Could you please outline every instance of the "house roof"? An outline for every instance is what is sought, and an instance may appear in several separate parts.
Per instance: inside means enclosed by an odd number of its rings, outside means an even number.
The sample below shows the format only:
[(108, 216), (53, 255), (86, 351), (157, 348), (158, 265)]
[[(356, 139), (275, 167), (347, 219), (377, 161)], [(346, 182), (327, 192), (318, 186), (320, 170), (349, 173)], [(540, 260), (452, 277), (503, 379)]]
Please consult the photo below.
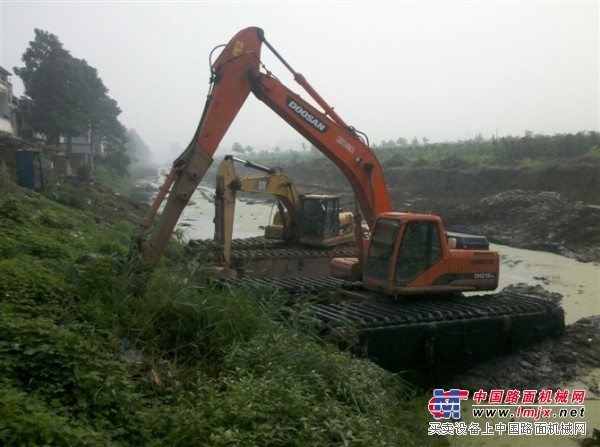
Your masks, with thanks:
[(0, 73), (4, 75), (12, 76), (12, 73), (8, 71), (2, 67), (0, 65)]

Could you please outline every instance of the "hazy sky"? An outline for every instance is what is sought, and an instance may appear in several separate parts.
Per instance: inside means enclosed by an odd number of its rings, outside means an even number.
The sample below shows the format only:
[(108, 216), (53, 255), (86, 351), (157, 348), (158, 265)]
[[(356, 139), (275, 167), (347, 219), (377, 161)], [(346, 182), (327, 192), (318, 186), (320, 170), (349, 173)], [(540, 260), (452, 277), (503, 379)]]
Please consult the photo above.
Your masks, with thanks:
[[(1, 0), (1, 65), (12, 72), (38, 28), (54, 33), (75, 57), (85, 59), (94, 67), (123, 111), (120, 117), (125, 126), (136, 129), (155, 153), (168, 153), (174, 142), (185, 148), (196, 129), (209, 87), (209, 52), (248, 25), (264, 28), (266, 37), (296, 71), (301, 72), (347, 123), (366, 133), (373, 144), (389, 139), (427, 137), (431, 142), (471, 138), (477, 135), (523, 135), (526, 130), (547, 134), (599, 129), (600, 75), (599, 2), (500, 1), (456, 2), (345, 1), (329, 2), (196, 2), (20, 1)], [(257, 99), (251, 96), (220, 146), (226, 151), (235, 141), (244, 145), (287, 148), (288, 140), (300, 140), (297, 134)], [(307, 98), (284, 67), (265, 50), (263, 58), (268, 68), (293, 90)], [(11, 77), (16, 94), (24, 93), (19, 77)]]

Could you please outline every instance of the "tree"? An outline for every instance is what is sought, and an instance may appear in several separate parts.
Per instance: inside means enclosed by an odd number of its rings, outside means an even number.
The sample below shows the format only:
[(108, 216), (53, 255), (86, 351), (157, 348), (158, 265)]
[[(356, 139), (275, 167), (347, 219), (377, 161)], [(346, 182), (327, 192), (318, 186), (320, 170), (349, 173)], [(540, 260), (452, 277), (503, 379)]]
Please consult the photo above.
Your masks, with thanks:
[(118, 115), (122, 112), (118, 106), (116, 101), (108, 96), (104, 96), (97, 101), (90, 117), (90, 128), (92, 135), (98, 134), (103, 138), (107, 146), (113, 147), (116, 150), (123, 150), (127, 137), (127, 130), (118, 119)]
[(396, 141), (396, 143), (398, 147), (406, 147), (408, 146), (408, 142), (405, 138), (401, 137), (399, 137)]
[(90, 133), (93, 142), (100, 135), (110, 147), (115, 150), (123, 150), (126, 137), (126, 130), (118, 120), (118, 116), (121, 112), (115, 100), (108, 96), (108, 90), (99, 76), (97, 70), (89, 65), (85, 60), (74, 58), (64, 47), (56, 36), (48, 32), (36, 29), (35, 36), (22, 56), (24, 67), (15, 67), (14, 71), (22, 80), (25, 87), (25, 93), (33, 100), (32, 125), (35, 130), (44, 134), (49, 144), (58, 144), (60, 135), (66, 135), (69, 150), (71, 137)]
[(244, 148), (240, 143), (236, 142), (235, 141), (232, 145), (231, 150), (232, 152), (241, 154), (245, 153), (245, 149)]
[(127, 152), (134, 155), (134, 160), (139, 160), (152, 158), (152, 153), (147, 145), (140, 136), (138, 132), (135, 129), (131, 128), (127, 132), (127, 141), (126, 148)]
[(69, 57), (69, 53), (63, 48), (62, 44), (56, 36), (47, 32), (35, 28), (35, 40), (30, 42), (30, 46), (26, 50), (22, 57), (22, 61), (25, 63), (25, 67), (18, 68), (14, 68), (15, 72), (23, 81), (26, 87), (31, 85), (34, 81), (33, 79), (43, 63), (55, 55), (65, 59)]
[(110, 151), (102, 158), (102, 162), (107, 165), (111, 167), (116, 174), (121, 177), (125, 177), (129, 176), (129, 166), (131, 163), (131, 159), (124, 151), (119, 150), (115, 151)]
[(149, 147), (142, 139), (135, 129), (128, 129), (127, 134), (126, 151), (132, 160), (132, 163), (137, 167), (145, 168), (148, 167), (155, 167), (154, 157)]
[(77, 116), (77, 110), (73, 102), (71, 88), (74, 68), (70, 53), (63, 48), (62, 44), (55, 35), (36, 29), (35, 38), (22, 56), (25, 67), (14, 67), (14, 71), (22, 80), (25, 87), (25, 93), (35, 101), (32, 110), (32, 126), (38, 131), (45, 134), (50, 144), (58, 144), (60, 133), (66, 131), (69, 127), (69, 123), (74, 122)]

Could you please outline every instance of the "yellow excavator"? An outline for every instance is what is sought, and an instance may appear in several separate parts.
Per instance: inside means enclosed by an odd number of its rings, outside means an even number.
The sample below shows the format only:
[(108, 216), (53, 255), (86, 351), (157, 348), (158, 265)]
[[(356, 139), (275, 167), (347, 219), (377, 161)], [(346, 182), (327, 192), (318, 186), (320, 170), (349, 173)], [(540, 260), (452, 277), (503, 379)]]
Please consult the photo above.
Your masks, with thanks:
[[(293, 250), (295, 258), (301, 250), (312, 255), (311, 263), (316, 262), (316, 254), (321, 253), (324, 259), (329, 263), (331, 251), (343, 244), (353, 244), (346, 248), (354, 252), (355, 235), (354, 230), (355, 217), (353, 213), (340, 211), (339, 196), (318, 194), (300, 194), (290, 177), (279, 168), (271, 168), (246, 160), (227, 155), (220, 164), (216, 176), (215, 203), (215, 260), (218, 266), (230, 267), (241, 262), (234, 262), (234, 257), (243, 258), (247, 261), (251, 258), (256, 272), (256, 264), (259, 260), (264, 264), (264, 258), (280, 258)], [(237, 191), (276, 196), (278, 209), (271, 224), (265, 227), (264, 237), (252, 238), (253, 244), (245, 241), (234, 248), (233, 229)], [(235, 162), (261, 173), (237, 175)]]

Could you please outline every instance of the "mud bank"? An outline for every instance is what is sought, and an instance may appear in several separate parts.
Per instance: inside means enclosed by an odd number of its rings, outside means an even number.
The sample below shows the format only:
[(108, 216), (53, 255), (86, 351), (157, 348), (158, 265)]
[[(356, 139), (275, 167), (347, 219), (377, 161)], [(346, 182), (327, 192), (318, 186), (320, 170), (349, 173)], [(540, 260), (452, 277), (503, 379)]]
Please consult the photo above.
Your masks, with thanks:
[(585, 262), (600, 262), (600, 206), (570, 200), (556, 192), (549, 191), (535, 192), (519, 190), (509, 190), (481, 199), (475, 204), (460, 204), (450, 207), (440, 203), (432, 204), (445, 221), (448, 227), (460, 228), (474, 233), (486, 235), (490, 241), (500, 244), (519, 248), (549, 252), (576, 259)]

